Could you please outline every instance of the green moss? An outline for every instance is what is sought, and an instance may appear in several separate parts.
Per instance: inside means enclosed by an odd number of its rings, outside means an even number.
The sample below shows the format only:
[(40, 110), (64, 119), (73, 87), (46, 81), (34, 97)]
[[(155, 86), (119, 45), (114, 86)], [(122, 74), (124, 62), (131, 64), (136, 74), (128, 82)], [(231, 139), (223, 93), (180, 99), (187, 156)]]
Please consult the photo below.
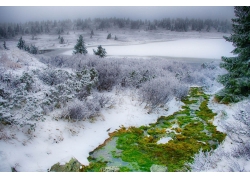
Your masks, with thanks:
[(120, 168), (120, 172), (131, 172), (133, 170), (125, 166), (121, 166)]
[(199, 108), (199, 111), (196, 111), (196, 115), (200, 118), (207, 121), (208, 120), (210, 120), (214, 118), (214, 116), (218, 115), (217, 114), (212, 112), (213, 111), (209, 109), (207, 105), (208, 101), (209, 100), (206, 100), (202, 102)]
[(87, 166), (83, 166), (83, 168), (79, 171), (82, 172), (101, 172), (101, 168), (102, 170), (105, 166), (106, 168), (106, 166), (108, 162), (98, 161), (91, 161), (91, 163)]
[(181, 127), (182, 127), (187, 124), (193, 121), (194, 121), (193, 118), (194, 117), (186, 116), (179, 116), (181, 117), (177, 117), (178, 122), (180, 126)]
[[(211, 111), (207, 106), (209, 98), (202, 90), (202, 88), (190, 88), (189, 96), (188, 96), (181, 101), (185, 103), (181, 111), (176, 112), (172, 115), (166, 117), (162, 116), (158, 118), (156, 123), (149, 124), (149, 126), (131, 127), (127, 129), (123, 127), (119, 130), (111, 134), (110, 133), (111, 138), (117, 138), (116, 143), (116, 149), (110, 147), (110, 153), (114, 161), (119, 159), (122, 163), (119, 168), (123, 172), (139, 171), (146, 172), (150, 171), (150, 167), (154, 164), (166, 166), (170, 172), (179, 171), (188, 171), (189, 168), (186, 164), (193, 161), (193, 157), (201, 148), (204, 151), (208, 151), (218, 146), (218, 144), (224, 140), (226, 135), (216, 130), (216, 127), (210, 122), (216, 114)], [(89, 157), (90, 165), (83, 168), (82, 171), (93, 172), (98, 172), (109, 163), (101, 159), (100, 157), (96, 159)], [(164, 144), (158, 144), (157, 141), (163, 137), (170, 137), (173, 139)], [(193, 113), (197, 106), (200, 109)], [(166, 128), (171, 131), (166, 131)]]

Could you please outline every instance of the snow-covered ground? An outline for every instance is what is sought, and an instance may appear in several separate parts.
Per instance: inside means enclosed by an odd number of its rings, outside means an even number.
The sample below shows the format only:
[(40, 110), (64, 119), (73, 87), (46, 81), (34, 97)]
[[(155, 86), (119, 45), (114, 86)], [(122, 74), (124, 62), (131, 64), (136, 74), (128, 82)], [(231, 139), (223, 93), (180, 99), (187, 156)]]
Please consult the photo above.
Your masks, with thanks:
[[(115, 46), (111, 45), (103, 46), (107, 52), (107, 56), (121, 56), (125, 57), (130, 56), (150, 56), (171, 57), (180, 57), (197, 58), (201, 58), (220, 59), (222, 55), (227, 56), (233, 56), (232, 52), (233, 48), (232, 44), (228, 43), (223, 39), (183, 39), (181, 40), (176, 40), (164, 42), (156, 42), (144, 44)], [(93, 49), (97, 50), (97, 47), (88, 47), (87, 49), (89, 53), (93, 53)], [(61, 54), (68, 55), (72, 55), (73, 50), (69, 50)]]
[(122, 126), (126, 127), (135, 126), (147, 125), (150, 123), (156, 122), (157, 118), (163, 115), (169, 115), (178, 110), (179, 110), (182, 104), (174, 99), (167, 104), (168, 110), (169, 111), (163, 110), (149, 114), (148, 115), (147, 111), (129, 92), (116, 95), (113, 91), (112, 94), (118, 104), (110, 109), (102, 111), (100, 116), (93, 122), (82, 121), (72, 122), (57, 120), (57, 115), (52, 116), (48, 116), (44, 122), (37, 122), (35, 131), (23, 134), (22, 128), (9, 129), (7, 136), (13, 137), (12, 139), (2, 140), (0, 142), (0, 158), (1, 162), (0, 167), (0, 171), (10, 171), (13, 166), (17, 171), (28, 172), (45, 171), (58, 161), (62, 164), (68, 162), (73, 157), (79, 160), (83, 165), (88, 165), (88, 159), (87, 161), (88, 154), (105, 141), (109, 137), (108, 133), (112, 132), (118, 129)]
[[(7, 131), (0, 126), (0, 134), (2, 139), (0, 141), (0, 171), (11, 171), (12, 166), (18, 171), (24, 171), (28, 172), (39, 171), (46, 171), (54, 164), (58, 162), (63, 163), (68, 162), (73, 156), (83, 164), (87, 166), (89, 153), (105, 141), (108, 137), (108, 133), (112, 132), (122, 126), (128, 127), (145, 125), (155, 122), (159, 116), (165, 115), (169, 115), (179, 110), (182, 104), (174, 99), (158, 111), (148, 114), (147, 110), (138, 101), (135, 95), (128, 91), (118, 93), (118, 95), (115, 90), (109, 93), (116, 102), (115, 106), (109, 109), (105, 109), (101, 111), (101, 115), (92, 122), (86, 121), (71, 122), (59, 119), (56, 111), (49, 116), (46, 116), (45, 122), (36, 122), (36, 130), (33, 132), (21, 127), (15, 126)], [(111, 29), (107, 32), (101, 31), (97, 31), (91, 40), (89, 37), (89, 32), (70, 32), (69, 35), (65, 35), (66, 44), (60, 45), (58, 42), (58, 35), (51, 36), (45, 35), (39, 35), (37, 40), (31, 40), (31, 37), (23, 36), (26, 42), (35, 44), (40, 49), (64, 49), (69, 50), (73, 48), (79, 34), (85, 33), (86, 44), (89, 46), (89, 53), (93, 53), (90, 46), (104, 45), (109, 55), (119, 56), (122, 55), (145, 56), (161, 56), (188, 57), (220, 59), (220, 56), (231, 56), (230, 51), (233, 49), (231, 44), (222, 39), (222, 33), (190, 32), (182, 33), (167, 31), (157, 31), (153, 34), (148, 31), (124, 31)], [(4, 62), (6, 67), (11, 69), (12, 73), (20, 74), (24, 71), (29, 71), (38, 68), (43, 68), (47, 66), (38, 61), (34, 56), (27, 53), (16, 48), (17, 40), (6, 41), (7, 45), (11, 50), (7, 51), (1, 51), (2, 56), (5, 52), (14, 65), (9, 62)], [(218, 125), (218, 130), (224, 131), (220, 125), (222, 111), (225, 110), (228, 116), (223, 120), (230, 120), (237, 109), (237, 104), (231, 106), (221, 105), (211, 101), (209, 106), (213, 111), (218, 113), (213, 123)], [(229, 149), (232, 147), (231, 140), (227, 138), (221, 147)], [(118, 37), (118, 41), (112, 40), (107, 40), (105, 36), (110, 32)], [(219, 166), (209, 171), (221, 170)], [(214, 88), (214, 92), (218, 91)]]

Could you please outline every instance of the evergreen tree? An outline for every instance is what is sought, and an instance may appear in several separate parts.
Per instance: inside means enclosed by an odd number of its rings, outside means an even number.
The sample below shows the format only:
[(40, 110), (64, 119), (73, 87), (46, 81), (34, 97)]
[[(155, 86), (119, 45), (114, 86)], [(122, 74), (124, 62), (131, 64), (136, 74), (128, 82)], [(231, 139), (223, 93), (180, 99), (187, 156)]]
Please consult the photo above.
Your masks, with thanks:
[(24, 45), (24, 50), (28, 52), (30, 52), (30, 47), (28, 45)]
[(105, 49), (101, 47), (103, 46), (99, 45), (97, 49), (97, 51), (96, 51), (93, 49), (94, 54), (100, 56), (98, 57), (104, 58), (105, 57), (107, 53)]
[(232, 42), (235, 48), (232, 53), (238, 56), (232, 57), (222, 57), (222, 62), (219, 67), (225, 68), (228, 72), (228, 73), (219, 77), (218, 81), (222, 83), (225, 86), (223, 90), (219, 92), (216, 96), (218, 100), (224, 103), (240, 101), (244, 96), (248, 96), (250, 93), (250, 6), (243, 6), (234, 8), (235, 16), (232, 20), (232, 27), (233, 33), (228, 37), (224, 37), (227, 41)]
[(107, 39), (111, 39), (111, 33), (109, 33), (107, 37)]
[(7, 45), (6, 47), (6, 42), (4, 41), (3, 45), (4, 49), (8, 50)]
[(74, 47), (73, 55), (74, 54), (78, 54), (78, 53), (86, 55), (88, 53), (87, 49), (85, 45), (85, 43), (83, 39), (82, 35), (80, 35), (78, 41), (77, 39), (77, 43)]
[(30, 50), (28, 51), (32, 54), (38, 54), (38, 48), (34, 45), (31, 44), (30, 49), (29, 47)]
[(61, 37), (59, 42), (60, 44), (64, 44), (64, 39), (65, 38)]
[(21, 38), (23, 37), (21, 37), (18, 42), (17, 47), (20, 49), (24, 49), (25, 43), (25, 41)]

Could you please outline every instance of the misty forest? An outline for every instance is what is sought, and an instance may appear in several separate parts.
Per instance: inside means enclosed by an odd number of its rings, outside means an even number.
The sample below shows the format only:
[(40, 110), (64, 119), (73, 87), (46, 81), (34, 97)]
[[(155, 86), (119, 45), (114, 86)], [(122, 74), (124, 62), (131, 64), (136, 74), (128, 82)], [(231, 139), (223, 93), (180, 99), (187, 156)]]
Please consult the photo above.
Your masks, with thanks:
[(0, 22), (0, 172), (7, 172), (237, 172), (250, 171), (250, 48), (250, 6), (232, 7), (234, 16), (226, 19), (214, 18), (167, 17), (151, 20), (114, 17), (82, 18), (59, 20), (45, 20), (21, 22)]

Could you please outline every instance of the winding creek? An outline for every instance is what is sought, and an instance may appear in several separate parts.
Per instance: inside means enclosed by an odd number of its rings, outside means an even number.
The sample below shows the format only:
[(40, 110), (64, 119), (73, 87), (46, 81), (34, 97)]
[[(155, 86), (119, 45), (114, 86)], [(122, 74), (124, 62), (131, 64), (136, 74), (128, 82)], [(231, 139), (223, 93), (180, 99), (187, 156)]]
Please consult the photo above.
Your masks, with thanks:
[[(195, 154), (201, 149), (204, 151), (208, 151), (217, 147), (225, 138), (225, 134), (216, 130), (216, 128), (213, 124), (213, 120), (216, 115), (209, 109), (207, 105), (210, 99), (210, 96), (204, 93), (202, 88), (195, 87), (191, 88), (188, 96), (181, 101), (185, 104), (180, 111), (166, 117), (163, 116), (159, 118), (156, 123), (149, 124), (148, 126), (122, 128), (109, 134), (110, 136), (106, 141), (90, 153), (88, 159), (90, 163), (88, 166), (84, 166), (77, 163), (77, 160), (72, 160), (64, 165), (55, 164), (51, 167), (51, 171), (71, 171), (71, 170), (83, 172), (147, 172), (151, 171), (158, 172), (163, 172), (189, 171), (188, 163), (191, 163)], [(167, 141), (159, 143), (159, 142), (166, 137)]]

